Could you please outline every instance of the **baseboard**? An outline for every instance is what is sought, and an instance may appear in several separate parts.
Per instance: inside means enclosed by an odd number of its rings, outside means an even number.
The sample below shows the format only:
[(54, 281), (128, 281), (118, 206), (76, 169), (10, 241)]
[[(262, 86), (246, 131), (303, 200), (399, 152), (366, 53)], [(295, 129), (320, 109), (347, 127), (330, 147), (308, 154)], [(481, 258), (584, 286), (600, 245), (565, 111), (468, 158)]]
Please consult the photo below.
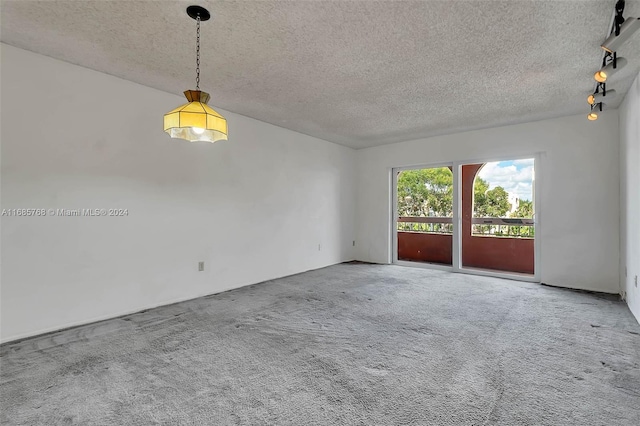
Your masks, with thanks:
[(113, 314), (96, 317), (81, 321), (68, 323), (58, 326), (44, 329), (31, 333), (25, 333), (14, 336), (6, 340), (0, 340), (0, 345), (13, 343), (32, 338), (37, 338), (71, 329), (114, 319), (145, 312), (149, 310), (165, 306), (169, 306), (178, 303), (189, 301), (216, 294), (224, 293), (224, 292), (247, 286), (253, 284), (248, 284), (237, 287), (234, 287), (221, 290), (214, 293), (198, 295), (194, 297), (189, 297), (166, 301), (140, 308), (136, 308), (132, 310), (123, 311)]
[(168, 306), (188, 301), (219, 294), (248, 286), (260, 284), (279, 279), (293, 276), (307, 272), (332, 266), (338, 264), (352, 262), (350, 261), (341, 261), (327, 265), (282, 276), (267, 279), (257, 282), (249, 283), (233, 287), (224, 288), (213, 293), (208, 293), (171, 300), (165, 301), (155, 304), (107, 315), (92, 318), (76, 322), (67, 323), (62, 325), (22, 334), (17, 335), (4, 340), (0, 336), (0, 346), (17, 343), (26, 339), (37, 338), (75, 328), (110, 320), (124, 317), (145, 312), (152, 309)]
[(372, 262), (366, 261), (355, 260), (352, 260), (343, 262), (341, 263), (345, 264), (357, 264), (374, 265), (378, 265), (379, 263)]
[(595, 290), (591, 290), (574, 288), (561, 286), (545, 283), (540, 283), (541, 285), (557, 289), (575, 292), (582, 293), (591, 294), (605, 298), (610, 299), (620, 300), (620, 293), (611, 292), (607, 292)]

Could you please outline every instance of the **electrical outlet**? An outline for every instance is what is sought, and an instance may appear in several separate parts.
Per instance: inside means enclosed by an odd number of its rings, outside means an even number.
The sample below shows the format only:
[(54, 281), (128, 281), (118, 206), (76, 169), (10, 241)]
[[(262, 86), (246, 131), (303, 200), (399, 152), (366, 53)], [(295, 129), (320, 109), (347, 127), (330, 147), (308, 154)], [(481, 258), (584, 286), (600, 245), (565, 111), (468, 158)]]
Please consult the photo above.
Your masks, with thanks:
[(321, 244), (318, 244), (318, 251), (321, 251)]
[(204, 261), (200, 261), (198, 264), (198, 271), (204, 271)]
[(638, 277), (636, 274), (634, 279), (635, 283), (635, 287), (637, 288), (638, 284)]
[(352, 244), (355, 248), (356, 243), (356, 242), (357, 241), (353, 240)]

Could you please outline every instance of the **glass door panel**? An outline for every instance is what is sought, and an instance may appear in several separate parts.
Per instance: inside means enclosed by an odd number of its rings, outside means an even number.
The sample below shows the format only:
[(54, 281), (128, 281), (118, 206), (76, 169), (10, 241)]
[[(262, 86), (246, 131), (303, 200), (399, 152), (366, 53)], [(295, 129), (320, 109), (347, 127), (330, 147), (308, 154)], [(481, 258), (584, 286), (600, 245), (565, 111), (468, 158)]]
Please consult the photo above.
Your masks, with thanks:
[(462, 165), (461, 194), (462, 192), (461, 217), (461, 266), (465, 269), (478, 269), (528, 275), (534, 276), (535, 252), (534, 199), (535, 178), (534, 170), (535, 160), (527, 159), (470, 164)]
[(453, 178), (452, 167), (446, 166), (397, 171), (396, 180), (396, 209), (397, 260), (404, 261), (452, 266), (453, 220)]

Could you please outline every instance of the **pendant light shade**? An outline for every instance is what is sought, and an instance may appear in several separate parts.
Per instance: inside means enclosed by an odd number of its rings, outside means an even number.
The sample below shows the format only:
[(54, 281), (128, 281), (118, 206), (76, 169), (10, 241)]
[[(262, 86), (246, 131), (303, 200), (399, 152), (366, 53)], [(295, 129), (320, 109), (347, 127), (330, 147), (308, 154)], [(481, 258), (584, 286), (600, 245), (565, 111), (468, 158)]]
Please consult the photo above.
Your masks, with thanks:
[(199, 87), (200, 77), (200, 23), (211, 18), (207, 10), (199, 6), (189, 6), (186, 13), (197, 22), (196, 57), (196, 90), (188, 90), (183, 93), (189, 102), (164, 115), (164, 131), (172, 137), (194, 142), (198, 141), (213, 142), (227, 139), (228, 132), (226, 119), (220, 114), (207, 105), (210, 97), (208, 93), (200, 91)]
[(189, 102), (175, 109), (164, 115), (164, 131), (169, 134), (172, 138), (178, 138), (193, 142), (198, 141), (215, 142), (221, 140), (227, 140), (227, 123), (225, 118), (207, 105), (209, 98), (209, 93), (196, 90), (188, 90), (184, 92), (185, 96)]

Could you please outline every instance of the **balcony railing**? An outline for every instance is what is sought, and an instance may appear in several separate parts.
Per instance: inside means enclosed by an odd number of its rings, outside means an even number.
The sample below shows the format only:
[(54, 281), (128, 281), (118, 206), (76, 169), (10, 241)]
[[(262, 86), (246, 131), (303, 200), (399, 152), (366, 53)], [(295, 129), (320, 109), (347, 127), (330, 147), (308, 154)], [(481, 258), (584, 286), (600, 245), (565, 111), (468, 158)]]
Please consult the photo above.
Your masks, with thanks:
[[(534, 238), (534, 220), (531, 218), (504, 218), (482, 217), (480, 218), (472, 218), (472, 235), (477, 236), (522, 238)], [(399, 217), (397, 221), (397, 230), (407, 232), (417, 232), (441, 234), (453, 234), (453, 218), (449, 217)]]
[(398, 231), (420, 232), (429, 233), (448, 234), (452, 234), (453, 230), (453, 218), (449, 217), (398, 217)]
[(472, 235), (477, 236), (507, 237), (516, 238), (534, 238), (534, 220), (531, 218), (472, 218)]

